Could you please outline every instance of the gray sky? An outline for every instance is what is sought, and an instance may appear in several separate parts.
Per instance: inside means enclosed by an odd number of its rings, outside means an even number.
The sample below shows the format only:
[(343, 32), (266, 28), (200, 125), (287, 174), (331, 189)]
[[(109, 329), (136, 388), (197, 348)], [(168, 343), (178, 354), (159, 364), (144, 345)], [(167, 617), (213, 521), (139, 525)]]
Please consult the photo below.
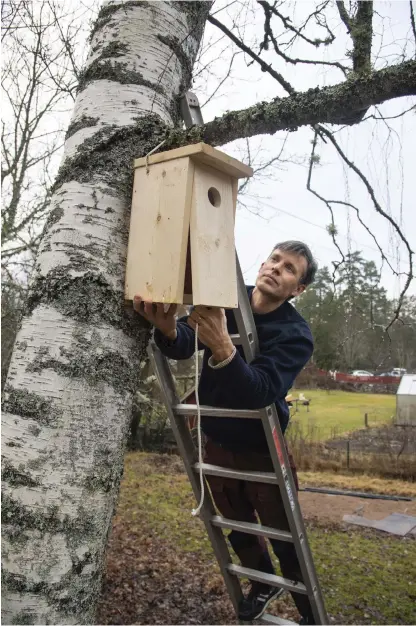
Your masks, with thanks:
[[(313, 134), (310, 128), (305, 127), (288, 135), (284, 132), (250, 139), (250, 150), (256, 161), (264, 162), (278, 155), (284, 142), (283, 159), (287, 161), (254, 178), (241, 199), (251, 209), (239, 208), (236, 222), (236, 244), (247, 282), (253, 282), (261, 262), (277, 241), (292, 238), (301, 239), (310, 245), (321, 267), (340, 258), (326, 230), (330, 217), (327, 207), (306, 190), (308, 162)], [(399, 222), (412, 247), (416, 251), (416, 224), (414, 171), (416, 132), (416, 116), (414, 110), (403, 117), (385, 122), (371, 119), (357, 126), (346, 128), (337, 133), (337, 138), (345, 152), (363, 171), (369, 180), (383, 209)], [(208, 121), (228, 110), (245, 108), (263, 100), (286, 96), (283, 88), (240, 53), (235, 58), (230, 75), (216, 92), (220, 82), (226, 75), (231, 57), (238, 49), (214, 27), (207, 23), (204, 49), (201, 62), (209, 68), (200, 74), (197, 66), (194, 88), (202, 104), (209, 100), (203, 108), (204, 120)], [(371, 228), (394, 269), (404, 271), (408, 268), (405, 248), (384, 218), (377, 215), (361, 181), (345, 168), (331, 145), (319, 145), (320, 165), (314, 168), (313, 183), (316, 190), (326, 197), (350, 202), (359, 207), (362, 218)], [(391, 2), (375, 2), (373, 53), (377, 58), (376, 67), (399, 62), (404, 49), (406, 59), (412, 55), (415, 46), (410, 29), (409, 4), (407, 0)], [(263, 36), (263, 10), (253, 1), (216, 0), (213, 10), (217, 18), (228, 26), (237, 23), (240, 37), (256, 51)], [(262, 56), (299, 91), (344, 81), (343, 73), (335, 67), (308, 65), (286, 65), (272, 50)], [(344, 252), (359, 249), (367, 260), (373, 259), (380, 268), (381, 259), (375, 243), (358, 222), (354, 212), (338, 205), (334, 210), (339, 234), (337, 238)], [(327, 15), (336, 39), (330, 46), (316, 49), (305, 43), (297, 44), (287, 52), (290, 56), (329, 61), (337, 60), (349, 64), (345, 51), (352, 45), (334, 5)], [(283, 4), (284, 14), (297, 23), (317, 8), (316, 1), (287, 2)], [(395, 99), (378, 108), (384, 116), (394, 116), (416, 104), (416, 98)], [(68, 100), (67, 106), (44, 119), (46, 128), (67, 127), (71, 116), (72, 103)], [(390, 297), (397, 296), (403, 282), (384, 264), (382, 271), (382, 283), (388, 290)], [(247, 155), (245, 140), (221, 148), (239, 159)], [(87, 49), (87, 20), (85, 17), (78, 50), (80, 54)], [(305, 33), (312, 38), (326, 36), (322, 29), (311, 23)], [(97, 0), (84, 0), (73, 3), (83, 11), (97, 6)], [(58, 169), (60, 157), (57, 153), (53, 166)], [(416, 293), (415, 280), (409, 293)]]
[[(328, 208), (306, 190), (309, 156), (313, 134), (311, 129), (305, 127), (287, 137), (284, 154), (302, 164), (287, 163), (252, 182), (249, 187), (249, 197), (242, 198), (260, 217), (243, 208), (238, 211), (236, 223), (236, 244), (247, 282), (253, 281), (261, 262), (277, 241), (292, 238), (301, 239), (310, 245), (321, 266), (331, 264), (340, 257), (325, 229), (330, 222)], [(399, 222), (412, 248), (416, 251), (416, 221), (414, 173), (416, 130), (416, 116), (413, 110), (405, 116), (388, 122), (390, 128), (382, 121), (371, 119), (357, 126), (346, 128), (337, 133), (337, 139), (350, 159), (358, 165), (369, 180), (383, 209)], [(386, 220), (377, 214), (361, 181), (343, 166), (333, 146), (320, 145), (317, 151), (322, 162), (313, 172), (313, 186), (323, 196), (352, 203), (358, 207), (362, 218), (371, 228), (394, 269), (404, 271), (408, 268), (405, 248)], [(204, 120), (208, 121), (228, 110), (245, 108), (257, 102), (287, 95), (272, 77), (260, 71), (241, 54), (234, 60), (232, 75), (214, 97), (203, 109)], [(399, 0), (395, 2), (375, 2), (375, 9), (384, 17), (374, 16), (373, 53), (379, 55), (375, 65), (380, 68), (398, 61), (407, 39), (407, 56), (415, 49), (410, 31), (409, 2)], [(343, 73), (335, 67), (308, 65), (287, 65), (272, 50), (263, 57), (298, 90), (338, 83), (343, 80)], [(353, 210), (338, 205), (334, 210), (339, 234), (337, 238), (343, 251), (360, 249), (366, 259), (373, 260), (381, 268), (381, 258), (374, 241), (359, 223)], [(211, 94), (228, 67), (228, 61), (236, 48), (222, 40), (204, 54), (203, 60), (217, 59), (210, 67), (210, 77), (198, 77), (195, 85), (201, 104)], [(229, 27), (233, 19), (240, 23), (245, 43), (257, 42), (256, 51), (263, 34), (263, 13), (258, 6), (255, 12), (241, 13), (241, 3), (235, 3), (215, 16)], [(315, 59), (347, 62), (345, 50), (352, 47), (344, 26), (334, 8), (331, 13), (330, 26), (336, 36), (334, 44), (316, 52)], [(250, 140), (252, 154), (261, 147), (263, 160), (276, 156), (287, 134), (280, 131), (273, 136), (263, 136)], [(416, 98), (402, 98), (386, 103), (371, 113), (394, 116), (416, 104)], [(384, 263), (381, 281), (391, 296), (397, 296), (403, 283)], [(284, 3), (284, 14), (299, 17), (311, 13), (317, 5), (313, 2), (298, 2), (294, 4)], [(293, 57), (311, 58), (311, 45), (295, 45), (288, 53)], [(245, 140), (222, 147), (226, 151), (238, 157), (245, 153)], [(218, 30), (208, 23), (205, 40), (218, 39)], [(315, 25), (307, 31), (311, 38), (323, 36)], [(222, 0), (215, 4), (214, 11), (230, 3)], [(409, 293), (416, 293), (415, 280)]]

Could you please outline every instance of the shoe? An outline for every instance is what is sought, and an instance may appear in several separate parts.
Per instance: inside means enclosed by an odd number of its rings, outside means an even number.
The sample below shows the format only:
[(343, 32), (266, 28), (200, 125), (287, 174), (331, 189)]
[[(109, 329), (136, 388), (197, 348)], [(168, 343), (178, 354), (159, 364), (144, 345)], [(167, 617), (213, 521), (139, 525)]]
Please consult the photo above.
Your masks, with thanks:
[(251, 621), (260, 617), (264, 612), (271, 601), (277, 598), (284, 593), (284, 589), (279, 587), (263, 586), (261, 589), (255, 587), (251, 589), (247, 597), (242, 600), (239, 607), (239, 612), (238, 616), (241, 621)]
[(299, 620), (299, 625), (302, 626), (314, 625), (315, 623), (314, 619), (311, 615), (311, 617), (301, 617), (300, 622)]

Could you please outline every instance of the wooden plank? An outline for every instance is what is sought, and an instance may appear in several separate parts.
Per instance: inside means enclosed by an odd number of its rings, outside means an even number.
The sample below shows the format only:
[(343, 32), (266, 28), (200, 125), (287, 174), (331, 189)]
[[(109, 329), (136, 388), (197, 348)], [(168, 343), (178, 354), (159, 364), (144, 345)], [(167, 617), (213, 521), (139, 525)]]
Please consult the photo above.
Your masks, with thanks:
[(186, 256), (188, 240), (194, 164), (187, 156), (174, 161), (158, 163), (149, 167), (149, 172), (144, 168), (137, 169), (135, 174), (126, 273), (125, 296), (127, 300), (132, 300), (135, 294), (139, 294), (144, 298), (155, 302), (182, 303), (183, 299)]
[(238, 304), (234, 234), (234, 220), (233, 191), (231, 178), (215, 169), (195, 164), (194, 181), (190, 225), (192, 271), (193, 305), (201, 304), (229, 308), (236, 308)]
[[(221, 151), (207, 144), (202, 142), (163, 152), (152, 155), (148, 158), (148, 165), (164, 162), (179, 158), (190, 157), (196, 161), (210, 166), (236, 178), (241, 178), (250, 177), (254, 174), (252, 168)], [(146, 158), (142, 157), (134, 161), (134, 168), (141, 168), (146, 166)]]

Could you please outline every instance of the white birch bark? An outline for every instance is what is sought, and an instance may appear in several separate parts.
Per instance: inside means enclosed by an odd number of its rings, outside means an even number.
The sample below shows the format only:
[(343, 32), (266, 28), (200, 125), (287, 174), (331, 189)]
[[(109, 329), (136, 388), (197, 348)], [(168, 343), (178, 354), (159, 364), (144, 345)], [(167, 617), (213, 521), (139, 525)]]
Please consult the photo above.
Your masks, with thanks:
[(160, 141), (157, 122), (176, 123), (175, 97), (187, 88), (210, 2), (142, 2), (131, 0), (105, 3), (93, 31), (91, 49), (65, 147), (65, 156), (51, 203), (51, 211), (37, 259), (28, 310), (17, 338), (5, 389), (2, 427), (3, 482), (2, 529), (3, 540), (2, 615), (4, 624), (79, 624), (92, 622), (100, 589), (106, 543), (117, 496), (132, 401), (147, 333), (133, 314), (124, 311), (123, 294), (133, 159), (146, 153)]

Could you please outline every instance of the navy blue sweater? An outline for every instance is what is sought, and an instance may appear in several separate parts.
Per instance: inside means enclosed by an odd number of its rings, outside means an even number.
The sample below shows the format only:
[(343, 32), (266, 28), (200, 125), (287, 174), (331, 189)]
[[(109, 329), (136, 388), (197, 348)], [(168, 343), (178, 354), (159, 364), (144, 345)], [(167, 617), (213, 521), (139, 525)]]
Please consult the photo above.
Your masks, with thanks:
[[(245, 360), (242, 347), (237, 345), (237, 353), (229, 365), (216, 370), (207, 365), (212, 352), (200, 342), (200, 348), (204, 350), (204, 354), (199, 386), (200, 404), (218, 407), (240, 409), (259, 409), (275, 403), (283, 433), (289, 421), (289, 411), (285, 398), (296, 377), (311, 357), (313, 350), (313, 341), (310, 329), (306, 322), (288, 301), (273, 311), (265, 314), (253, 313), (259, 340), (259, 355), (248, 365)], [(204, 416), (201, 420), (203, 430), (206, 435), (230, 450), (242, 450), (247, 449), (266, 452), (268, 449), (262, 424), (260, 420), (237, 418), (219, 418)], [(154, 338), (157, 345), (168, 358), (176, 360), (189, 359), (195, 352), (195, 334), (184, 317), (177, 321), (177, 339), (171, 342), (160, 331), (155, 330)], [(233, 310), (226, 310), (227, 323), (229, 335), (238, 332)], [(246, 287), (251, 301), (253, 287)]]

